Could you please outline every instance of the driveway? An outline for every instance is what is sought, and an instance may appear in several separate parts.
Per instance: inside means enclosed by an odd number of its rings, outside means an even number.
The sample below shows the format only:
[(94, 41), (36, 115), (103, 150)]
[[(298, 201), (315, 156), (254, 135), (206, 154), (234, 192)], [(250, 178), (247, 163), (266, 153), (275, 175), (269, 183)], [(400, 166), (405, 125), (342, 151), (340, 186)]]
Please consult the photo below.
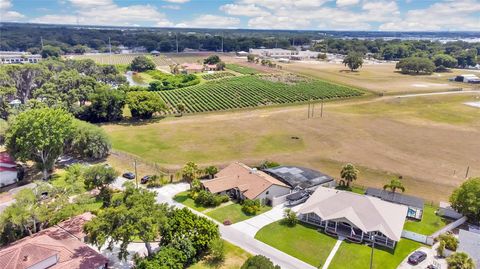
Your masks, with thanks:
[[(284, 204), (281, 204), (264, 213), (254, 217), (241, 222), (236, 223), (230, 226), (231, 227), (249, 236), (250, 237), (254, 238), (256, 233), (265, 226), (274, 222), (282, 219), (284, 211), (287, 207), (284, 206)], [(301, 206), (301, 204), (292, 208), (296, 213)]]
[(440, 259), (436, 258), (436, 252), (434, 249), (435, 246), (431, 248), (424, 247), (420, 247), (418, 250), (427, 253), (427, 258), (422, 262), (417, 265), (412, 265), (408, 263), (408, 257), (409, 257), (411, 253), (407, 256), (397, 268), (398, 269), (423, 269), (427, 268), (427, 266), (432, 264), (436, 262), (440, 265), (440, 269), (446, 269), (448, 268), (447, 263), (445, 259)]

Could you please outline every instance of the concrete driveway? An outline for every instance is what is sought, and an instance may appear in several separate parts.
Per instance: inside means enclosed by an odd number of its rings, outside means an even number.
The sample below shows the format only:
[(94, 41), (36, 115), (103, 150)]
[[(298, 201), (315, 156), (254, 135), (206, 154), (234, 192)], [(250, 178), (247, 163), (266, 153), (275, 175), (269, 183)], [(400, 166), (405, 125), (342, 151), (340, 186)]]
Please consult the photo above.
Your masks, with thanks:
[(422, 251), (426, 253), (427, 253), (427, 258), (422, 262), (417, 265), (412, 265), (408, 263), (408, 257), (409, 257), (411, 253), (407, 256), (397, 268), (398, 269), (424, 269), (428, 267), (426, 266), (433, 264), (435, 260), (439, 265), (440, 263), (440, 268), (438, 269), (447, 269), (447, 264), (445, 259), (440, 259), (436, 257), (436, 252), (433, 248), (421, 247), (418, 249), (414, 251)]
[[(231, 227), (253, 238), (258, 231), (265, 226), (274, 222), (282, 219), (284, 211), (287, 207), (284, 206), (284, 203), (273, 208), (269, 211), (244, 221), (233, 224)], [(301, 205), (301, 204), (291, 208), (293, 211), (297, 212)]]

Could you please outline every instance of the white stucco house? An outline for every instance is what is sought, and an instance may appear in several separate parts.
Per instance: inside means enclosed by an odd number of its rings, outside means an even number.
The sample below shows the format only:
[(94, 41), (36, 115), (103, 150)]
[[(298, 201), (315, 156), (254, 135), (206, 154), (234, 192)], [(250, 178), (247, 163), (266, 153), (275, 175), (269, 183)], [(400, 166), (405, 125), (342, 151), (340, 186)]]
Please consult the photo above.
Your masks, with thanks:
[(11, 157), (7, 152), (0, 152), (0, 187), (1, 187), (16, 183), (18, 180), (18, 176), (17, 165)]

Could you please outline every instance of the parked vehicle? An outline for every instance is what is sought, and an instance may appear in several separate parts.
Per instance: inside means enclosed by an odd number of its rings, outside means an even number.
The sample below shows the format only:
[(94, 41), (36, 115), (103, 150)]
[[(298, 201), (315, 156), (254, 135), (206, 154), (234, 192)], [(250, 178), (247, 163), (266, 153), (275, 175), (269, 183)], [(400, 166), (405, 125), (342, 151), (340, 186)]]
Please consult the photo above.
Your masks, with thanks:
[(151, 178), (151, 176), (149, 175), (147, 175), (141, 178), (141, 182), (139, 183), (143, 184), (146, 184)]
[(127, 172), (122, 175), (122, 176), (127, 179), (135, 179), (135, 174), (131, 172)]
[(425, 252), (421, 251), (415, 251), (414, 253), (410, 255), (408, 259), (408, 263), (413, 264), (411, 265), (416, 265), (420, 263), (426, 259), (427, 258), (427, 254)]

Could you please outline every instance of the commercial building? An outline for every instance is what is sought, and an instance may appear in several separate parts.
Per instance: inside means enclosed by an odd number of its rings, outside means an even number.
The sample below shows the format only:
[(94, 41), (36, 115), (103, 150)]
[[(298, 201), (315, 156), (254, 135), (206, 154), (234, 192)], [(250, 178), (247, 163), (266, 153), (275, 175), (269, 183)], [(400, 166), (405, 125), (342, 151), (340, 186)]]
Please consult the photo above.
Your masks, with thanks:
[(0, 53), (0, 64), (18, 64), (33, 63), (37, 63), (42, 60), (42, 59), (41, 55), (37, 54), (31, 54), (23, 52), (15, 52), (3, 51), (1, 52)]

